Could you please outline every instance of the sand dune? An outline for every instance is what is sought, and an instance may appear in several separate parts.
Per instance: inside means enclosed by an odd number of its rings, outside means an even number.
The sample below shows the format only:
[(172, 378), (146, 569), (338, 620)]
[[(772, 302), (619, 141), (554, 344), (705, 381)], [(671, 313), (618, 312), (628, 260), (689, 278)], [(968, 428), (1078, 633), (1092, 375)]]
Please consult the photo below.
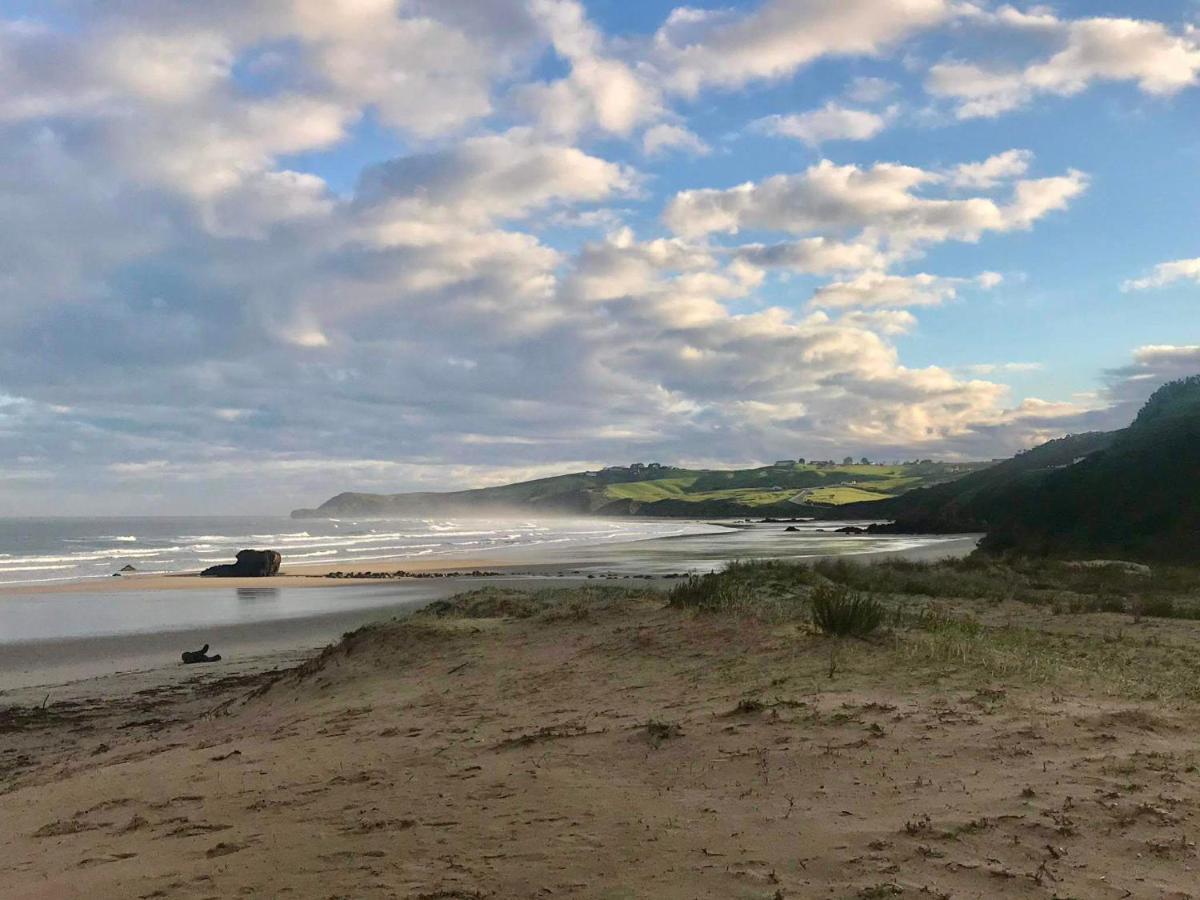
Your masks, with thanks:
[(847, 646), (836, 678), (827, 678), (827, 640), (794, 625), (697, 616), (663, 607), (661, 595), (594, 589), (545, 605), (517, 592), (487, 591), (434, 614), (361, 629), (293, 671), (220, 678), (217, 671), (109, 701), (9, 711), (0, 718), (5, 741), (0, 763), (0, 881), (14, 898), (239, 897), (891, 897), (1188, 897), (1196, 891), (1197, 712), (1077, 690), (988, 677), (966, 665), (921, 665), (884, 644)]

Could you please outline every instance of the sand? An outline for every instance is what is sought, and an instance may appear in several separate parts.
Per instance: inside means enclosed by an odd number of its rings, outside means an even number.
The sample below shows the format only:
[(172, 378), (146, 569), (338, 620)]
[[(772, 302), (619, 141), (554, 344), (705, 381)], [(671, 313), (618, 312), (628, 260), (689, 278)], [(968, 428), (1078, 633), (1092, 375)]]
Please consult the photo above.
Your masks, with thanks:
[[(373, 627), (285, 674), (208, 671), (108, 699), (0, 714), (0, 884), (4, 898), (262, 897), (429, 898), (1190, 897), (1197, 892), (1196, 818), (1200, 805), (1195, 706), (1123, 699), (1077, 686), (983, 677), (968, 663), (931, 667), (904, 660), (884, 642), (847, 644), (834, 680), (827, 677), (828, 640), (794, 625), (696, 615), (664, 607), (661, 595), (643, 590), (590, 595), (523, 618), (529, 603), (512, 594), (465, 617), (411, 619)], [(1030, 615), (1049, 629), (1109, 633), (1116, 616), (1055, 617), (1022, 609), (989, 609), (988, 616)], [(1146, 639), (1180, 641), (1181, 653), (1200, 647), (1197, 623), (1157, 623)]]

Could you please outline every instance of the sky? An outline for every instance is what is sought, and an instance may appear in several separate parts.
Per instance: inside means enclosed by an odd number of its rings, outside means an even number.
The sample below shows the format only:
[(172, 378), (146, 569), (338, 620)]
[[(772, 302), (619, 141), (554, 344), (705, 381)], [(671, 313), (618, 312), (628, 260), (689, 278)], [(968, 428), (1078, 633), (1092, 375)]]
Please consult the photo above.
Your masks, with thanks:
[(978, 0), (762, 0), (691, 3), (609, 0), (0, 0), (0, 515), (256, 514), (314, 505), (336, 492), (456, 489), (634, 461), (722, 467), (793, 458), (999, 458), (1065, 433), (1122, 427), (1156, 385), (1200, 370), (1200, 2), (1171, 0), (997, 4)]

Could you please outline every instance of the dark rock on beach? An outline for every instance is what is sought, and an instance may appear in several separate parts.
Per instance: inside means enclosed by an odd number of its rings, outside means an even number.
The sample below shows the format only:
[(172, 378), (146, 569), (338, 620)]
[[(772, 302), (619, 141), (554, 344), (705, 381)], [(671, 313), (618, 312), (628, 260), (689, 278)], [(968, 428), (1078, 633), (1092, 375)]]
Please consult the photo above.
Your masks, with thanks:
[(281, 555), (275, 550), (263, 550), (245, 549), (236, 553), (236, 563), (212, 566), (202, 571), (201, 576), (218, 577), (268, 577), (278, 573), (281, 562)]

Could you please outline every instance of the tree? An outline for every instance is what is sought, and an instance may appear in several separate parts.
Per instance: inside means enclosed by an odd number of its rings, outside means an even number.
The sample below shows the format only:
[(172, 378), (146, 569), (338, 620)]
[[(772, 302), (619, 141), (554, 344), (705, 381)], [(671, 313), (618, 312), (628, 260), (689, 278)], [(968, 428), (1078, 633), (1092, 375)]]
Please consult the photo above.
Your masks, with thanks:
[(843, 460), (843, 465), (853, 465), (854, 461), (852, 456), (846, 456)]

